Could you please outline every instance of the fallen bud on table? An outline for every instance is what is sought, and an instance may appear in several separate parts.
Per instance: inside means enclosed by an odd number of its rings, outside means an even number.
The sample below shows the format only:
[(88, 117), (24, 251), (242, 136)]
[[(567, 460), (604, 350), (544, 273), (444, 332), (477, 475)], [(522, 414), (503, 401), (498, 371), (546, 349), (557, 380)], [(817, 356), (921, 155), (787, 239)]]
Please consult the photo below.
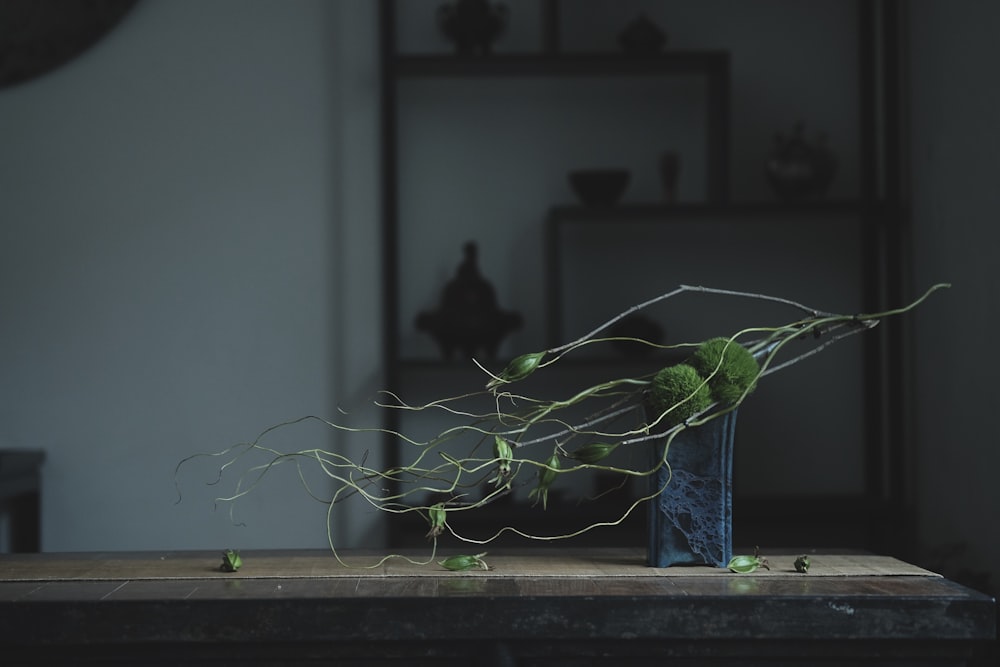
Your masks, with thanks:
[(477, 568), (485, 570), (489, 570), (489, 566), (482, 560), (486, 552), (475, 555), (459, 555), (453, 556), (438, 562), (443, 568), (453, 571), (463, 571)]
[(242, 561), (238, 551), (228, 549), (222, 553), (222, 557), (223, 561), (220, 567), (221, 570), (225, 572), (234, 572), (238, 571), (242, 564)]

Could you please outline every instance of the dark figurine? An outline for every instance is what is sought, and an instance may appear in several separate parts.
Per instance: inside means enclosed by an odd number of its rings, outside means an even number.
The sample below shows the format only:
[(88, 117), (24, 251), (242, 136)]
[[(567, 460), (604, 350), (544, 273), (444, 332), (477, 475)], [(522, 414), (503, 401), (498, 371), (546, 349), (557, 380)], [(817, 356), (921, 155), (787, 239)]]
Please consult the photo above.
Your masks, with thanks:
[(667, 35), (651, 20), (645, 14), (641, 14), (621, 31), (618, 38), (619, 43), (625, 52), (634, 55), (653, 55), (662, 51), (667, 41)]
[(819, 135), (815, 143), (809, 143), (805, 138), (802, 122), (795, 124), (790, 138), (779, 133), (775, 137), (773, 150), (765, 165), (765, 173), (769, 183), (779, 198), (785, 200), (799, 200), (824, 196), (834, 178), (837, 168), (837, 159), (827, 146), (825, 135)]
[(438, 23), (445, 36), (455, 45), (456, 51), (459, 55), (489, 54), (494, 40), (501, 34), (506, 25), (508, 11), (504, 5), (491, 6), (487, 0), (457, 0), (452, 4), (441, 5), (437, 12)]
[(464, 247), (465, 258), (459, 266), (455, 277), (447, 283), (444, 289), (441, 304), (437, 310), (420, 312), (416, 319), (416, 325), (419, 330), (428, 332), (438, 343), (445, 358), (450, 359), (455, 351), (459, 349), (466, 358), (473, 358), (477, 350), (481, 349), (491, 358), (495, 358), (499, 345), (505, 336), (522, 325), (522, 317), (518, 312), (499, 310), (494, 289), (490, 283), (481, 276), (477, 262), (477, 245), (469, 241)]

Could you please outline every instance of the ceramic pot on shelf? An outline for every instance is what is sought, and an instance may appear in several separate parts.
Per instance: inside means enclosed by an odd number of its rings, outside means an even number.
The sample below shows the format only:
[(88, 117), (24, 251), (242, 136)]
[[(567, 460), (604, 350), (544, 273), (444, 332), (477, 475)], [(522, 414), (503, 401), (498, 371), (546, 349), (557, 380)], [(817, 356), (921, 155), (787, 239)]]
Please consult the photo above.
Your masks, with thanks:
[(454, 45), (458, 55), (485, 55), (491, 52), (493, 43), (500, 35), (507, 25), (508, 11), (505, 5), (492, 5), (486, 0), (456, 0), (452, 3), (440, 6), (437, 12), (438, 25), (444, 34)]
[(765, 164), (765, 173), (768, 181), (775, 193), (780, 199), (792, 201), (821, 197), (825, 195), (835, 176), (838, 162), (835, 156), (826, 144), (826, 137), (820, 134), (813, 143), (806, 140), (802, 123), (797, 123), (790, 136), (786, 137), (780, 133), (775, 136), (773, 149)]

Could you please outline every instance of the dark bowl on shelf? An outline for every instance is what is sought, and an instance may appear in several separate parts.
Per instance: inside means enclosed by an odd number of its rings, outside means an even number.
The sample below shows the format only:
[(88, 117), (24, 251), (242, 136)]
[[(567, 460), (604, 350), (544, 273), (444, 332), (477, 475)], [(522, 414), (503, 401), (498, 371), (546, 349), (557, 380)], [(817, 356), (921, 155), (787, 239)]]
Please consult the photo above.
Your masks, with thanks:
[(572, 189), (582, 203), (588, 206), (613, 206), (619, 202), (628, 186), (630, 179), (630, 172), (625, 169), (612, 169), (586, 169), (570, 171), (568, 177)]

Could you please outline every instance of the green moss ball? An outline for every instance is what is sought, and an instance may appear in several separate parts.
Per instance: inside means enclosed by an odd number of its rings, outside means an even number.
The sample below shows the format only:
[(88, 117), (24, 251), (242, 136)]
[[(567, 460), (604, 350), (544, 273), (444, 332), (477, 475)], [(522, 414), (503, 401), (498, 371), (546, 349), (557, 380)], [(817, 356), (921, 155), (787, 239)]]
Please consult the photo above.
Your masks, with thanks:
[(650, 419), (656, 419), (660, 414), (667, 413), (659, 424), (668, 428), (683, 422), (695, 414), (705, 409), (713, 402), (710, 390), (696, 369), (687, 364), (678, 364), (663, 369), (656, 374), (650, 386), (648, 394), (648, 405), (651, 412)]
[(702, 343), (688, 361), (702, 376), (708, 379), (713, 398), (723, 404), (734, 404), (747, 390), (747, 394), (754, 389), (760, 369), (758, 362), (748, 350), (734, 341), (726, 338), (715, 338)]

